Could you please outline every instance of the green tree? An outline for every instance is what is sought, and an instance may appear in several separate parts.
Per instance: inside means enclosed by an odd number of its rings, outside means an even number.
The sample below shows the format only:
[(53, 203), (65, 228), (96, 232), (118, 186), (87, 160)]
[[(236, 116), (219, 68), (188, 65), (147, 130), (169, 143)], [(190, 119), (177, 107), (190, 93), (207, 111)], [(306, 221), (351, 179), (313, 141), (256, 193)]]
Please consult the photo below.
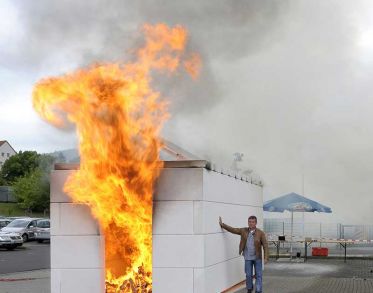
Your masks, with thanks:
[(18, 178), (26, 175), (34, 170), (39, 167), (40, 159), (40, 154), (34, 151), (25, 151), (23, 152), (21, 151), (17, 154), (12, 156), (6, 160), (2, 167), (0, 175), (2, 183), (10, 185)]
[[(7, 183), (5, 179), (3, 179), (0, 175), (0, 186), (6, 185)], [(1, 172), (0, 170), (0, 174), (1, 176)]]
[(20, 207), (34, 211), (42, 211), (49, 207), (49, 193), (50, 188), (49, 175), (55, 160), (53, 156), (45, 154), (39, 154), (33, 151), (27, 151), (23, 152), (20, 152), (10, 158), (5, 162), (1, 171), (0, 181), (13, 187), (13, 192)]
[(22, 177), (17, 178), (13, 185), (13, 191), (18, 203), (21, 208), (28, 209), (34, 211), (43, 211), (49, 207), (49, 198), (50, 190), (49, 175), (45, 172), (39, 168), (37, 168), (26, 175)]

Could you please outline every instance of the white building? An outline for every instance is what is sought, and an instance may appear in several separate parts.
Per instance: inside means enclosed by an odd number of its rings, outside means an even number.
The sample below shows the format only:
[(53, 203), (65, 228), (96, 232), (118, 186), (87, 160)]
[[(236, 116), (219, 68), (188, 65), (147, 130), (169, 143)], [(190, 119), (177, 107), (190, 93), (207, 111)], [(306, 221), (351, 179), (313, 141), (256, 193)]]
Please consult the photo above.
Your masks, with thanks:
[(1, 168), (6, 160), (12, 156), (16, 154), (16, 152), (10, 144), (5, 140), (1, 141), (0, 142), (0, 168)]

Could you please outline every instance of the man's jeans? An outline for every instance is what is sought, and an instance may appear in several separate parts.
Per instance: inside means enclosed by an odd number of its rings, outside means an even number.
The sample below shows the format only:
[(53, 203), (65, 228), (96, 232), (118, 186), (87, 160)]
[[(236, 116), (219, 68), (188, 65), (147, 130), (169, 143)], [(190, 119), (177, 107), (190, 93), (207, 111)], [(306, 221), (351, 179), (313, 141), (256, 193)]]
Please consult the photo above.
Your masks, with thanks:
[(245, 264), (246, 284), (246, 288), (249, 289), (253, 289), (253, 278), (252, 280), (253, 272), (253, 267), (255, 267), (256, 283), (256, 292), (262, 292), (262, 262), (261, 258), (256, 260), (245, 260)]

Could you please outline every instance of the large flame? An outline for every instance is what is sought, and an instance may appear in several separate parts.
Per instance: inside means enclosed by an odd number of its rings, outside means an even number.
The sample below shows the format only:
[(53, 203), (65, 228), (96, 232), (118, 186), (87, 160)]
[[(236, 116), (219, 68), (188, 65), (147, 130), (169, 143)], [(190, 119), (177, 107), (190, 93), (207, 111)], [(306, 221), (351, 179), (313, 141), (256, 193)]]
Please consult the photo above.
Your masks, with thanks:
[(57, 127), (63, 127), (68, 122), (75, 124), (79, 139), (81, 160), (80, 169), (67, 179), (64, 189), (76, 202), (87, 203), (90, 207), (93, 215), (98, 219), (105, 236), (106, 292), (151, 292), (152, 252), (152, 204), (153, 184), (158, 175), (162, 164), (159, 159), (159, 152), (162, 145), (159, 135), (162, 126), (168, 115), (166, 102), (160, 99), (160, 94), (151, 88), (151, 72), (155, 70), (173, 73), (182, 66), (195, 78), (198, 73), (200, 61), (198, 55), (185, 53), (187, 38), (187, 31), (181, 26), (169, 27), (163, 24), (144, 26), (145, 45), (137, 50), (135, 61), (122, 64), (99, 64), (58, 77), (43, 79), (35, 86), (33, 94), (33, 105), (37, 112), (45, 119)]

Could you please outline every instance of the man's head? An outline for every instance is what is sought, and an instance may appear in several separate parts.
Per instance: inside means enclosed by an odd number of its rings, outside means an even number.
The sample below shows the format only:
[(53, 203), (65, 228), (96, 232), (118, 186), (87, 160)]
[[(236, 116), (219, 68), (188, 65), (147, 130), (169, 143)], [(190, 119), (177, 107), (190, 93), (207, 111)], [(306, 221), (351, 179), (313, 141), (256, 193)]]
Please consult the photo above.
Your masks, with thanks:
[(250, 229), (255, 229), (257, 224), (257, 220), (256, 216), (250, 216), (248, 219), (248, 225)]

